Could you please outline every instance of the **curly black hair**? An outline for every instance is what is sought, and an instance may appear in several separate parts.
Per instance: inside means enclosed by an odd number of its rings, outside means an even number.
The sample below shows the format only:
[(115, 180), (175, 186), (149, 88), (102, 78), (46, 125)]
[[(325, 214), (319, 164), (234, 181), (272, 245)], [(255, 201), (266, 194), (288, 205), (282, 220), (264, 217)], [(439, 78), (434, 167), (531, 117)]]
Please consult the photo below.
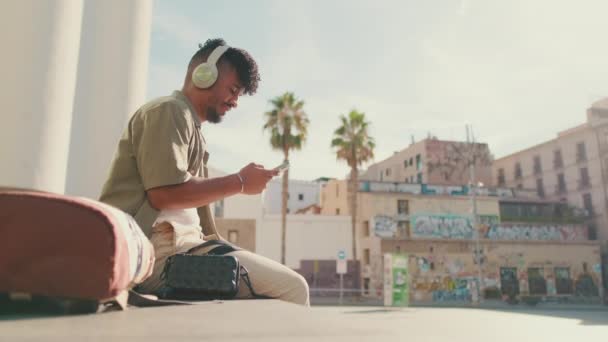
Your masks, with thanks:
[[(230, 47), (221, 57), (218, 62), (223, 60), (227, 61), (235, 67), (240, 81), (243, 85), (245, 94), (252, 95), (256, 93), (260, 79), (257, 63), (255, 61), (247, 51), (238, 48)], [(205, 61), (214, 49), (221, 45), (227, 45), (225, 40), (219, 38), (207, 40), (204, 45), (199, 43), (199, 49), (192, 57), (189, 64), (190, 68)]]

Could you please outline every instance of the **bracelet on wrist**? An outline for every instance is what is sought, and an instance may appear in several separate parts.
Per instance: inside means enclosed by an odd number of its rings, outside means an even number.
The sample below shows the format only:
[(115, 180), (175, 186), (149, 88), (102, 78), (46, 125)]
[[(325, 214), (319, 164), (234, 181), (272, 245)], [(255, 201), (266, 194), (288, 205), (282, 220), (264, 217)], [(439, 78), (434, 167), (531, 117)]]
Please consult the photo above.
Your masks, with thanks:
[(244, 191), (244, 180), (240, 174), (238, 173), (236, 173), (236, 175), (238, 178), (241, 184), (241, 188), (240, 192), (243, 193)]

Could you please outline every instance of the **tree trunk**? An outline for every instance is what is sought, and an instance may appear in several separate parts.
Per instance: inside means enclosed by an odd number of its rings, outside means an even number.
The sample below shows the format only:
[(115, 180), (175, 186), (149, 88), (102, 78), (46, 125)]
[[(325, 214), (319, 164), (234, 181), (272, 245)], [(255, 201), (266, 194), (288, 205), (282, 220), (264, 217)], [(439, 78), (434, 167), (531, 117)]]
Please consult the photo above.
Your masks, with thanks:
[(351, 167), (350, 184), (349, 188), (350, 196), (350, 208), (351, 218), (352, 240), (352, 256), (353, 260), (357, 260), (357, 253), (356, 244), (357, 240), (356, 229), (357, 207), (357, 201), (358, 179), (357, 171), (356, 167)]
[[(286, 218), (287, 212), (288, 194), (288, 190), (289, 168), (283, 172), (282, 187), (282, 199), (281, 222), (281, 263), (285, 265), (286, 263)], [(288, 160), (288, 151), (285, 151), (285, 160)]]

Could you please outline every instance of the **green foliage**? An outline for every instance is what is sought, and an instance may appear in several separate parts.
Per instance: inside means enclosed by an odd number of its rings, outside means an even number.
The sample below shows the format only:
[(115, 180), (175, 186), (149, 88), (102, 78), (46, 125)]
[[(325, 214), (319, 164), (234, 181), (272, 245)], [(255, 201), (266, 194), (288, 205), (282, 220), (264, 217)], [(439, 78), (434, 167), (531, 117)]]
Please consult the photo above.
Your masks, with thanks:
[(356, 168), (374, 157), (373, 151), (375, 147), (374, 139), (369, 134), (369, 123), (366, 119), (364, 113), (353, 110), (347, 115), (340, 116), (341, 124), (334, 132), (334, 136), (331, 142), (331, 147), (335, 149), (337, 159), (346, 161), (351, 168)]

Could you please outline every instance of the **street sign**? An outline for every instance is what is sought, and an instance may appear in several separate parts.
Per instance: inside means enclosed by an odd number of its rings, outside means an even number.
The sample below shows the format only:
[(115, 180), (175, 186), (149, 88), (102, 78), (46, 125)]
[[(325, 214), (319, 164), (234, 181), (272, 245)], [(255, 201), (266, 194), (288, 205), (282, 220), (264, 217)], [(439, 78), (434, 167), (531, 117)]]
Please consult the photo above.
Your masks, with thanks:
[(346, 258), (346, 254), (344, 250), (340, 250), (338, 253), (338, 259), (341, 260), (345, 260)]
[(339, 274), (346, 274), (347, 272), (347, 261), (344, 259), (340, 259), (338, 260), (337, 261), (337, 266), (336, 273)]

